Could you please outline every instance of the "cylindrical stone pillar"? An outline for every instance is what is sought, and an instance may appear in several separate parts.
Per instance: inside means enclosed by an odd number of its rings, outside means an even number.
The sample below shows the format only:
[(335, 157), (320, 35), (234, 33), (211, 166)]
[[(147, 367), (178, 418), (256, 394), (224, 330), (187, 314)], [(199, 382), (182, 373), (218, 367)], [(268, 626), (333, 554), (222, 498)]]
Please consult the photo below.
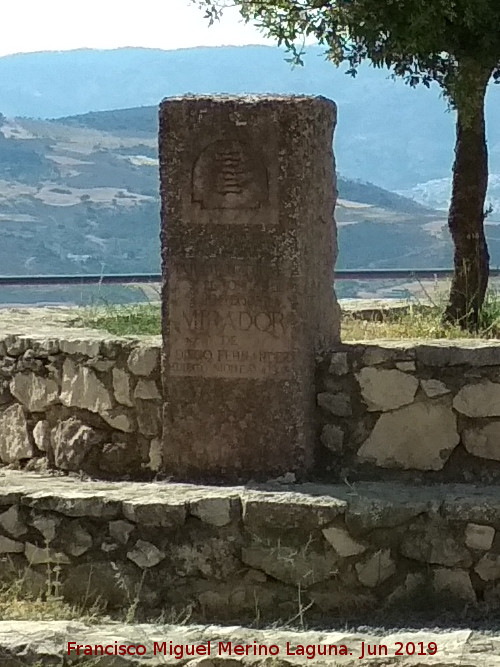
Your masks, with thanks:
[(160, 106), (160, 159), (162, 214), (164, 436), (164, 471), (178, 479), (197, 481), (265, 479), (288, 472), (304, 476), (313, 464), (316, 441), (314, 372), (316, 352), (339, 341), (339, 316), (333, 289), (333, 271), (336, 254), (336, 230), (334, 220), (336, 189), (332, 141), (336, 118), (336, 104), (326, 98), (301, 96), (285, 97), (272, 96), (167, 98)]

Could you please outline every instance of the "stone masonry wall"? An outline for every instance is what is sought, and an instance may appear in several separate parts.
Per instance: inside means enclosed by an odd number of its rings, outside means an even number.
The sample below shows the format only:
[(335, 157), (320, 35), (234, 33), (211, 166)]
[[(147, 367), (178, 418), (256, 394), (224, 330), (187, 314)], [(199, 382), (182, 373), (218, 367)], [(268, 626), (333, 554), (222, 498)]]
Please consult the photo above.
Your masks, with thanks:
[(397, 479), (411, 481), (479, 481), (487, 483), (500, 479), (500, 342), (472, 340), (437, 340), (433, 341), (381, 341), (346, 344), (323, 356), (318, 367), (318, 402), (321, 433), (321, 451), (319, 455), (318, 473), (328, 478), (349, 479)]
[(52, 467), (67, 471), (81, 472), (100, 477), (138, 478), (153, 474), (161, 465), (160, 337), (140, 342), (126, 338), (114, 339), (99, 331), (82, 333), (75, 329), (55, 335), (23, 335), (7, 334), (0, 336), (0, 463), (18, 467), (27, 465), (28, 469), (44, 469)]
[(222, 488), (154, 482), (96, 482), (6, 470), (0, 472), (0, 584), (11, 580), (22, 581), (27, 592), (37, 594), (51, 585), (57, 594), (78, 604), (99, 600), (108, 611), (124, 615), (135, 605), (138, 619), (165, 619), (252, 624), (286, 622), (328, 625), (333, 620), (370, 618), (372, 623), (380, 611), (386, 625), (403, 610), (407, 625), (411, 614), (423, 613), (430, 622), (440, 613), (486, 608), (490, 614), (500, 608), (500, 487), (447, 485), (423, 486), (376, 483), (243, 487)]

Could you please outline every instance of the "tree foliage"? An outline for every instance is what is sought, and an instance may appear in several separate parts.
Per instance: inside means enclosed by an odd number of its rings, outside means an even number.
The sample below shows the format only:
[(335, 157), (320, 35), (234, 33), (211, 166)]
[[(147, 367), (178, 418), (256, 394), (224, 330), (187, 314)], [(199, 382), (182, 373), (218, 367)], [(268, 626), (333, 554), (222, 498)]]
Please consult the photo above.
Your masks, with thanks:
[[(437, 82), (453, 106), (460, 102), (460, 97), (468, 98), (471, 70), (487, 71), (496, 81), (500, 81), (500, 0), (329, 0), (216, 0), (194, 0), (203, 8), (208, 19), (212, 21), (219, 19), (227, 6), (236, 5), (245, 19), (254, 21), (263, 31), (288, 49), (297, 63), (302, 63), (304, 37), (312, 37), (326, 47), (327, 56), (336, 64), (348, 62), (348, 73), (355, 75), (358, 65), (367, 58), (376, 67), (387, 67), (412, 86)], [(471, 65), (466, 76), (461, 65)]]

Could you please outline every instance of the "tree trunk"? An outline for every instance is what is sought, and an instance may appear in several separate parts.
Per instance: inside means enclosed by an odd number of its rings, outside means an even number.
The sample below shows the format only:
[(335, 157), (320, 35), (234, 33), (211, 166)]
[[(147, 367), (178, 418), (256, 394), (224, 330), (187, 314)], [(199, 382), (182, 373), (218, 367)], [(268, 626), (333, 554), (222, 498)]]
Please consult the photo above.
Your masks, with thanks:
[(488, 157), (485, 133), (485, 123), (484, 106), (487, 83), (490, 77), (490, 71), (476, 71), (472, 77), (468, 76), (467, 92), (460, 95), (455, 100), (457, 111), (455, 157), (453, 169), (452, 195), (448, 219), (448, 223), (454, 245), (454, 270), (448, 304), (444, 314), (444, 321), (448, 323), (457, 323), (464, 329), (477, 329), (480, 312), (485, 297), (489, 274), (489, 256), (484, 229), (485, 212), (484, 208), (488, 182)]

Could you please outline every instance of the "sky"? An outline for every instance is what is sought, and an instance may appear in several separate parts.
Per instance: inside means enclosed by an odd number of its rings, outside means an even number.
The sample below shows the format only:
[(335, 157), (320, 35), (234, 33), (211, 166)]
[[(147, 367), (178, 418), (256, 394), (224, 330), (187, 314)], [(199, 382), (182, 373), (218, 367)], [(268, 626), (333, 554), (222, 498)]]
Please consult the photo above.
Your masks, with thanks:
[(3, 1), (0, 16), (0, 56), (16, 53), (55, 50), (67, 50), (84, 47), (101, 49), (134, 46), (167, 49), (174, 49), (197, 46), (206, 46), (274, 43), (264, 38), (255, 27), (243, 23), (236, 10), (228, 10), (220, 23), (210, 27), (201, 10), (188, 0), (18, 0), (10, 2)]

